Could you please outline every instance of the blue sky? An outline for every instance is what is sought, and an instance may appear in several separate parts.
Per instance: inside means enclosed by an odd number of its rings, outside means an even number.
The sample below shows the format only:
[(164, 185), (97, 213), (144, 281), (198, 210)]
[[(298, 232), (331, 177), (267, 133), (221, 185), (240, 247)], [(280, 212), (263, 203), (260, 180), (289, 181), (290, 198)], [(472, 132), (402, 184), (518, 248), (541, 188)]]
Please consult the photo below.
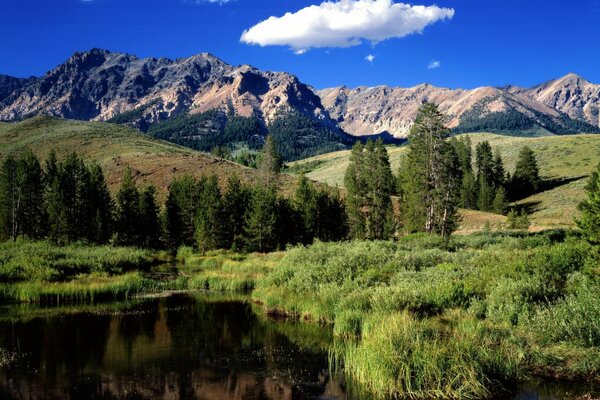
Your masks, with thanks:
[[(432, 19), (422, 32), (385, 40), (386, 36), (402, 36), (420, 27), (407, 17), (405, 30), (399, 33), (402, 24), (392, 18), (405, 18), (402, 10), (392, 15), (387, 25), (350, 26), (349, 32), (358, 32), (364, 39), (361, 44), (345, 47), (352, 38), (337, 38), (336, 33), (319, 31), (319, 8), (313, 8), (316, 22), (303, 31), (300, 38), (288, 39), (288, 31), (306, 28), (293, 25), (306, 19), (306, 14), (254, 29), (247, 41), (264, 45), (242, 43), (240, 39), (242, 33), (270, 17), (282, 17), (286, 12), (295, 13), (311, 5), (320, 5), (321, 0), (232, 0), (224, 3), (196, 0), (0, 0), (0, 73), (16, 76), (40, 75), (61, 63), (73, 53), (95, 47), (147, 56), (176, 58), (209, 51), (230, 64), (251, 64), (262, 69), (290, 72), (317, 88), (345, 84), (349, 86), (386, 84), (406, 87), (425, 82), (440, 86), (470, 88), (483, 85), (501, 86), (509, 83), (530, 86), (574, 71), (593, 82), (600, 83), (600, 1), (596, 0), (446, 0), (409, 2), (410, 5), (439, 6), (440, 16)], [(376, 0), (344, 0), (348, 6)], [(349, 22), (342, 18), (332, 24), (346, 26)]]

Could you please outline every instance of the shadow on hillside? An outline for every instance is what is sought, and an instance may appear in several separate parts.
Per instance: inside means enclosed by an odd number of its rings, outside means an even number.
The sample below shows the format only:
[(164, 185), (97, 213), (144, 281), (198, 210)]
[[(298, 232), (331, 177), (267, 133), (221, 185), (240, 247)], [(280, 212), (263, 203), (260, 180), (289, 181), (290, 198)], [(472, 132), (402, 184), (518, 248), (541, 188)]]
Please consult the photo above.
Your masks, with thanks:
[(580, 180), (587, 177), (587, 175), (580, 175), (582, 176), (570, 177), (553, 178), (547, 179), (543, 179), (540, 183), (539, 188), (536, 193), (547, 191), (570, 183), (576, 181)]
[(517, 213), (521, 213), (522, 209), (525, 213), (529, 215), (533, 213), (541, 210), (540, 206), (542, 202), (540, 201), (529, 201), (531, 202), (526, 202), (518, 204), (515, 205), (510, 208), (514, 209)]
[(356, 137), (354, 137), (355, 140), (359, 140), (364, 143), (370, 140), (376, 140), (380, 139), (386, 144), (397, 144), (397, 145), (405, 143), (407, 140), (404, 138), (397, 138), (387, 131), (385, 131), (380, 133), (376, 134), (365, 135)]

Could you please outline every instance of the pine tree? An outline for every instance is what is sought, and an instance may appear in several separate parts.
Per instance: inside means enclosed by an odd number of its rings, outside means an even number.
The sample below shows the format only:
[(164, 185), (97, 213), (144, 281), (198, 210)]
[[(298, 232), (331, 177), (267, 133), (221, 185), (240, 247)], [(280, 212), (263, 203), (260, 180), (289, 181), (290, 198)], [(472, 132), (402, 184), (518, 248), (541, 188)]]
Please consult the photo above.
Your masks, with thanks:
[(519, 153), (515, 171), (513, 174), (510, 187), (510, 197), (515, 200), (526, 197), (536, 192), (540, 183), (539, 170), (536, 158), (533, 150), (526, 146), (524, 146)]
[(250, 193), (248, 189), (242, 185), (241, 181), (237, 176), (233, 175), (228, 178), (227, 185), (223, 194), (223, 215), (224, 219), (223, 226), (223, 247), (237, 250), (243, 247), (243, 239), (245, 219), (249, 209)]
[(461, 177), (459, 160), (456, 152), (453, 147), (445, 141), (448, 132), (444, 125), (444, 118), (435, 104), (425, 103), (420, 107), (417, 117), (409, 135), (409, 142), (407, 154), (401, 165), (399, 176), (401, 192), (401, 210), (404, 229), (410, 232), (419, 231), (424, 231), (428, 233), (437, 233), (447, 236), (455, 229), (458, 221), (457, 206), (460, 193), (460, 185)]
[(262, 183), (266, 188), (277, 184), (279, 174), (282, 164), (281, 157), (277, 150), (277, 146), (272, 136), (268, 135), (262, 150), (261, 159), (259, 166), (259, 173), (261, 177)]
[(11, 156), (7, 156), (2, 165), (2, 170), (0, 176), (0, 207), (2, 230), (2, 240), (10, 238), (15, 242), (20, 231), (19, 219), (22, 196), (22, 189), (19, 184), (19, 173), (17, 160)]
[(358, 140), (353, 147), (350, 157), (349, 164), (344, 177), (344, 182), (347, 192), (347, 209), (349, 229), (350, 236), (354, 238), (364, 238), (366, 234), (366, 220), (363, 208), (366, 201), (366, 189), (367, 185), (366, 180), (367, 175), (364, 166), (363, 155), (364, 147)]
[(389, 160), (389, 156), (382, 140), (378, 139), (372, 146), (367, 145), (367, 171), (371, 171), (371, 176), (367, 179), (368, 187), (368, 203), (369, 209), (367, 221), (367, 238), (372, 239), (380, 239), (389, 238), (394, 231), (393, 222), (393, 212), (391, 198), (395, 188), (395, 179), (391, 171)]
[(264, 252), (274, 250), (278, 244), (277, 232), (278, 224), (278, 204), (276, 192), (273, 188), (265, 188), (261, 186), (254, 187), (251, 199), (251, 205), (244, 228), (246, 245), (248, 250)]
[(506, 190), (502, 185), (496, 191), (494, 199), (493, 198), (492, 209), (496, 214), (504, 214), (504, 213), (508, 207), (508, 202)]
[(315, 238), (324, 241), (338, 241), (346, 238), (348, 231), (347, 215), (344, 204), (339, 195), (339, 191), (335, 191), (331, 194), (324, 189), (319, 189), (316, 193), (317, 216), (314, 227), (315, 231)]
[(440, 175), (435, 186), (434, 203), (434, 231), (444, 237), (448, 237), (452, 232), (458, 228), (460, 220), (458, 212), (458, 207), (460, 200), (461, 185), (462, 179), (460, 161), (456, 152), (455, 148), (446, 142), (441, 147), (441, 154), (439, 170), (438, 174)]
[(58, 243), (62, 235), (61, 229), (63, 225), (62, 220), (63, 207), (62, 196), (60, 185), (60, 167), (54, 150), (52, 150), (47, 158), (45, 168), (45, 206), (48, 216), (48, 229), (49, 237), (53, 242)]
[(140, 194), (133, 180), (130, 168), (128, 166), (125, 171), (121, 187), (116, 197), (116, 218), (115, 222), (116, 234), (116, 242), (120, 245), (134, 246), (140, 244)]
[(477, 205), (477, 209), (483, 211), (487, 212), (492, 210), (492, 205), (494, 197), (493, 188), (486, 179), (485, 179), (483, 175), (479, 177), (479, 185)]
[(217, 178), (214, 174), (205, 183), (200, 194), (199, 205), (196, 220), (196, 238), (199, 251), (204, 252), (222, 247), (223, 225), (222, 202), (220, 189)]
[(300, 237), (300, 241), (305, 244), (312, 243), (316, 235), (316, 227), (319, 221), (317, 198), (317, 192), (304, 174), (301, 174), (298, 180), (294, 197), (294, 209), (298, 212), (300, 219), (300, 225), (299, 229)]
[(593, 172), (589, 179), (585, 188), (586, 194), (586, 199), (579, 204), (578, 208), (581, 212), (581, 217), (576, 221), (577, 225), (581, 228), (588, 240), (596, 245), (600, 245), (600, 163), (599, 163), (596, 171)]
[(151, 185), (144, 188), (139, 195), (139, 212), (137, 224), (139, 227), (139, 235), (137, 245), (141, 247), (156, 249), (161, 247), (161, 226), (159, 212), (160, 214), (160, 207), (156, 198), (156, 188), (152, 185)]
[(494, 157), (492, 167), (492, 172), (493, 176), (492, 183), (493, 187), (497, 190), (499, 187), (504, 186), (505, 182), (505, 170), (502, 158), (500, 152), (496, 149), (494, 152)]
[(194, 244), (195, 227), (195, 222), (201, 189), (204, 181), (198, 183), (191, 175), (184, 175), (183, 177), (175, 179), (171, 182), (167, 199), (165, 205), (166, 226), (168, 239), (168, 248), (175, 249), (182, 245), (191, 246)]
[(463, 173), (461, 189), (460, 197), (460, 201), (461, 207), (468, 209), (477, 209), (478, 191), (477, 181), (472, 171), (468, 171), (465, 173)]
[(18, 161), (19, 177), (18, 184), (22, 193), (19, 214), (21, 233), (26, 236), (32, 239), (40, 239), (45, 235), (46, 229), (46, 213), (44, 205), (44, 173), (36, 156), (30, 150), (20, 157)]
[(90, 205), (91, 221), (90, 234), (88, 238), (90, 242), (101, 244), (107, 243), (110, 239), (112, 233), (113, 203), (103, 172), (99, 165), (95, 164), (90, 167)]

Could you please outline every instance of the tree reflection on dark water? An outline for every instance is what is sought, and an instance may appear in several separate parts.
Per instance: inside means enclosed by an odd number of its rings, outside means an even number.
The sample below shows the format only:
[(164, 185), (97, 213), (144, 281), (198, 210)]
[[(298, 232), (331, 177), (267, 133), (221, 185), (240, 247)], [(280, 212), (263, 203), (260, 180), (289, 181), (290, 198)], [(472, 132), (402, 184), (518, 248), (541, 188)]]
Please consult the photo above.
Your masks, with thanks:
[[(12, 361), (0, 360), (0, 399), (236, 399), (243, 400), (266, 399), (363, 399), (365, 396), (352, 396), (345, 392), (343, 381), (329, 375), (327, 350), (332, 343), (331, 330), (314, 324), (269, 320), (242, 298), (232, 299), (203, 295), (180, 294), (119, 304), (52, 309), (15, 307), (0, 310), (0, 348), (5, 354), (17, 354)], [(523, 400), (561, 399), (568, 393), (577, 394), (576, 385), (539, 384), (518, 386), (515, 394), (507, 398)]]
[[(277, 323), (259, 318), (248, 302), (211, 299), (186, 295), (174, 295), (164, 298), (145, 300), (116, 311), (89, 308), (62, 312), (30, 318), (8, 318), (0, 320), (0, 348), (23, 355), (18, 362), (0, 369), (0, 397), (10, 399), (111, 399), (115, 398), (138, 399), (270, 399), (345, 398), (338, 382), (329, 379), (327, 357), (324, 348), (311, 349), (295, 344), (279, 330), (284, 326), (289, 331), (299, 327), (298, 323)], [(319, 340), (330, 341), (330, 331), (313, 325), (309, 335), (321, 336)]]

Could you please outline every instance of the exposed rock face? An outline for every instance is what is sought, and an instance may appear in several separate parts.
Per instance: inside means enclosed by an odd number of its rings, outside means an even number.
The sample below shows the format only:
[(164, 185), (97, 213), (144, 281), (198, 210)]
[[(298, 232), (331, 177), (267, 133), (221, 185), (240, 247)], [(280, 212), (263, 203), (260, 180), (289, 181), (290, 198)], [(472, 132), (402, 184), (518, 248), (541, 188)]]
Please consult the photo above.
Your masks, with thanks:
[(148, 123), (157, 122), (189, 109), (192, 113), (218, 108), (225, 109), (232, 106), (241, 115), (256, 115), (268, 124), (277, 113), (294, 110), (322, 121), (326, 124), (333, 125), (315, 93), (295, 77), (286, 73), (264, 72), (247, 65), (234, 67), (207, 53), (176, 60), (150, 58), (140, 59), (131, 55), (95, 49), (88, 52), (76, 53), (63, 64), (38, 79), (24, 80), (8, 77), (0, 77), (0, 120), (13, 120), (40, 113), (80, 120), (106, 120), (118, 114), (136, 109), (143, 108), (142, 118)]
[(580, 76), (571, 73), (559, 79), (552, 80), (530, 89), (523, 89), (517, 90), (517, 92), (533, 100), (540, 102), (569, 115), (571, 118), (585, 121), (595, 126), (600, 126), (600, 85), (591, 83)]
[(437, 103), (442, 112), (447, 115), (449, 128), (455, 128), (459, 126), (464, 115), (475, 111), (480, 118), (491, 113), (502, 113), (514, 110), (542, 126), (550, 124), (564, 125), (564, 113), (573, 119), (585, 121), (597, 127), (600, 126), (598, 111), (600, 104), (600, 85), (594, 85), (575, 75), (569, 74), (563, 78), (529, 89), (514, 87), (499, 88), (489, 87), (482, 87), (470, 90), (439, 88), (427, 84), (423, 84), (410, 88), (402, 88), (385, 86), (349, 88), (344, 86), (325, 89), (317, 91), (324, 105), (333, 119), (337, 121), (344, 130), (353, 135), (363, 135), (387, 132), (398, 138), (407, 136), (420, 104), (425, 101)]
[(23, 79), (0, 75), (0, 120), (15, 120), (42, 113), (66, 118), (86, 120), (106, 120), (123, 113), (136, 110), (133, 124), (141, 128), (183, 112), (196, 113), (214, 109), (233, 110), (241, 116), (255, 115), (267, 126), (280, 114), (292, 111), (299, 112), (329, 127), (339, 126), (348, 133), (356, 136), (385, 133), (401, 138), (407, 135), (421, 103), (427, 101), (436, 103), (447, 116), (449, 128), (464, 126), (466, 121), (505, 113), (514, 120), (525, 120), (550, 131), (557, 128), (574, 129), (573, 120), (582, 121), (600, 128), (600, 85), (593, 84), (574, 74), (530, 88), (508, 86), (503, 88), (483, 87), (470, 90), (440, 88), (425, 84), (409, 88), (381, 86), (350, 89), (344, 86), (315, 91), (292, 74), (262, 71), (248, 65), (232, 66), (207, 53), (177, 60), (150, 58), (141, 59), (131, 55), (93, 49), (87, 52), (76, 53), (64, 63), (40, 78)]

